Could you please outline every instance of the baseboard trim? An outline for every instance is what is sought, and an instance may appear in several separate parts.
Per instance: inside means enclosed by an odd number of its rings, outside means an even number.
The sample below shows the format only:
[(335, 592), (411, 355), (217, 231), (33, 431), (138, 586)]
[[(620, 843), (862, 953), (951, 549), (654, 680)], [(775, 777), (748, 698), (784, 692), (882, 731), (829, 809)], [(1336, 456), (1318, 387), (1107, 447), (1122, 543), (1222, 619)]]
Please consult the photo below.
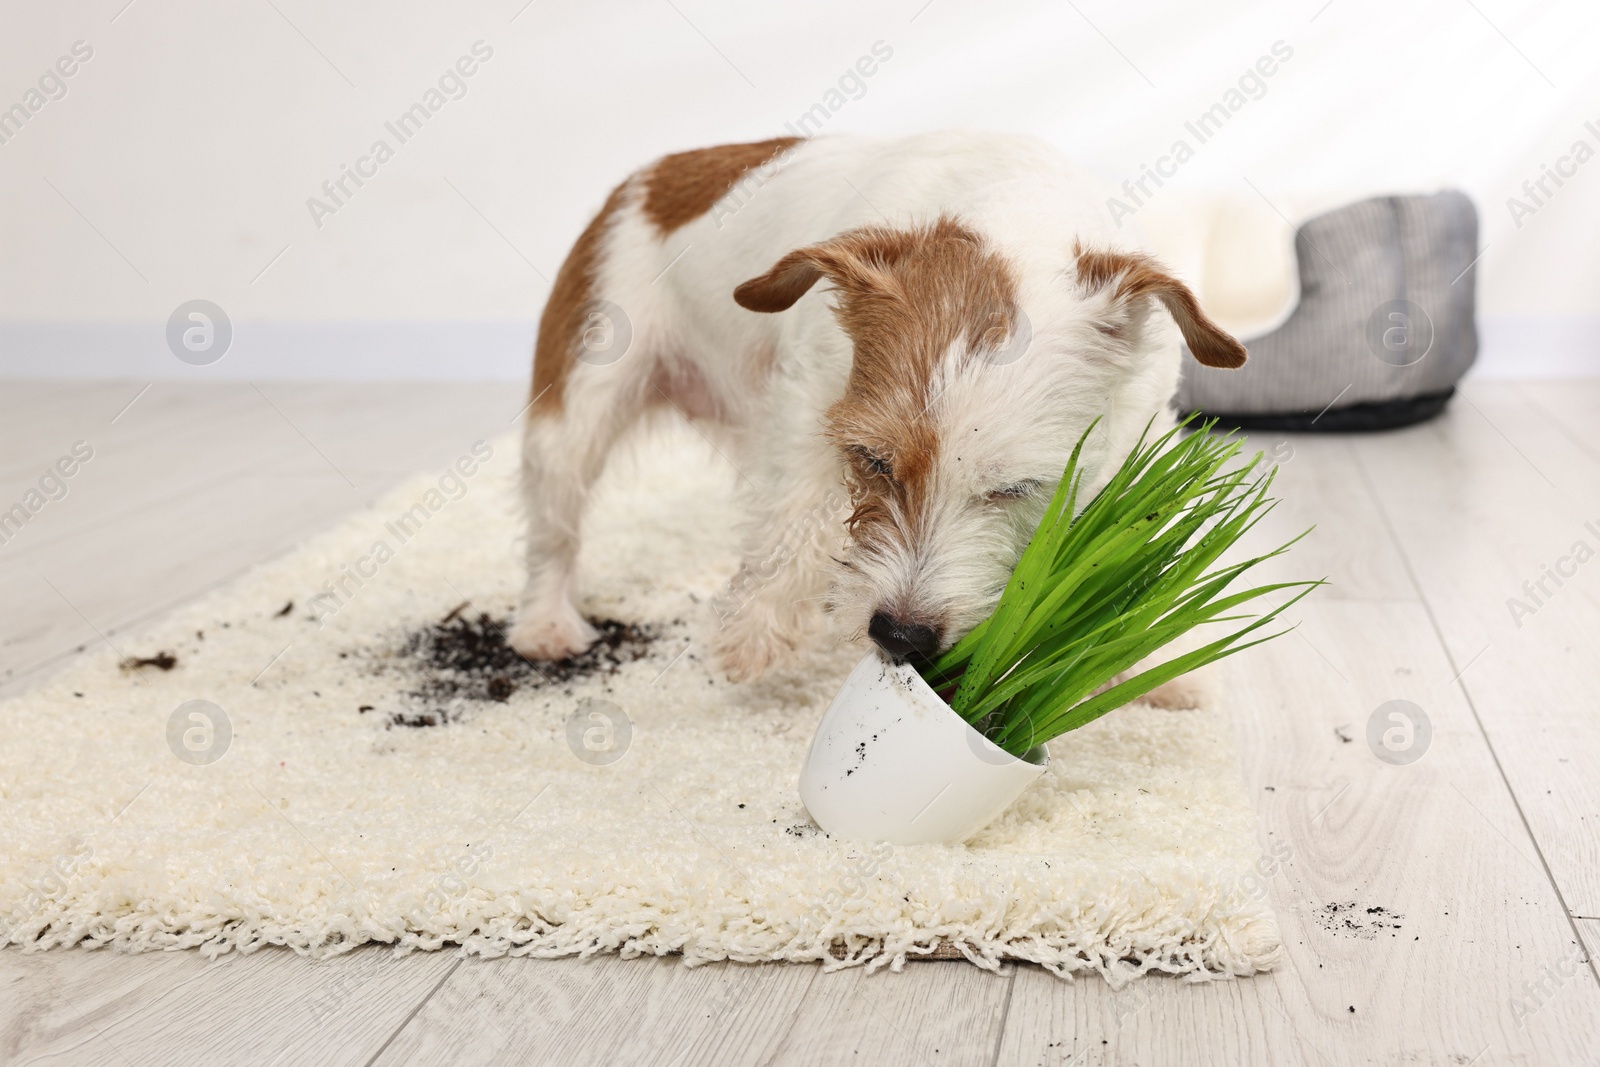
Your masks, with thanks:
[[(223, 358), (204, 367), (183, 363), (167, 347), (164, 323), (107, 323), (72, 321), (0, 321), (0, 378), (119, 378), (153, 380), (355, 380), (520, 381), (529, 376), (535, 321), (526, 319), (328, 321), (262, 321), (233, 323), (233, 341)], [(1600, 314), (1526, 315), (1480, 315), (1480, 351), (1470, 376), (1485, 378), (1563, 378), (1600, 376)]]
[(233, 322), (231, 344), (220, 360), (201, 367), (182, 362), (167, 348), (165, 323), (0, 322), (0, 378), (113, 378), (155, 380), (346, 380), (523, 381), (530, 375), (535, 322), (526, 320), (277, 322)]
[(1478, 319), (1479, 355), (1470, 376), (1482, 378), (1575, 378), (1600, 376), (1600, 314), (1480, 314)]

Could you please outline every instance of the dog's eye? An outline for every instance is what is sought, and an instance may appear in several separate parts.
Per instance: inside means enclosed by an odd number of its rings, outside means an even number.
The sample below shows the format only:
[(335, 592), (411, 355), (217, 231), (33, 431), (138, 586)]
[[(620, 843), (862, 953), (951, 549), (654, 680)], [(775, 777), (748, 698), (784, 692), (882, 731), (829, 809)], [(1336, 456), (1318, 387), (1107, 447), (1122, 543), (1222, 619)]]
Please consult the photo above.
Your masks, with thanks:
[(1032, 495), (1038, 488), (1040, 483), (1036, 480), (1028, 479), (989, 491), (986, 495), (987, 501), (996, 502), (1008, 500), (1021, 499)]
[(861, 446), (855, 446), (850, 451), (854, 458), (870, 473), (889, 478), (893, 478), (893, 468), (891, 463)]

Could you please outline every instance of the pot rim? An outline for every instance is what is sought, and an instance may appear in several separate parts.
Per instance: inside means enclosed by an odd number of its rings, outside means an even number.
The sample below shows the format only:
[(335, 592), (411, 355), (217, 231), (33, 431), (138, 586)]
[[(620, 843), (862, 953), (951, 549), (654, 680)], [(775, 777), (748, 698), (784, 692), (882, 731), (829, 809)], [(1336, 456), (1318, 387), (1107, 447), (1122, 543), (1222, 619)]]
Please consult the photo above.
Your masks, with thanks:
[(875, 650), (869, 650), (866, 655), (878, 661), (886, 669), (876, 684), (883, 684), (892, 673), (908, 679), (911, 694), (921, 702), (937, 706), (962, 723), (969, 735), (969, 744), (974, 740), (986, 751), (975, 753), (988, 762), (1001, 758), (1047, 768), (1052, 760), (1045, 741), (1029, 748), (1022, 756), (1016, 756), (996, 745), (956, 712), (950, 704), (933, 689), (909, 661), (896, 662), (888, 660)]

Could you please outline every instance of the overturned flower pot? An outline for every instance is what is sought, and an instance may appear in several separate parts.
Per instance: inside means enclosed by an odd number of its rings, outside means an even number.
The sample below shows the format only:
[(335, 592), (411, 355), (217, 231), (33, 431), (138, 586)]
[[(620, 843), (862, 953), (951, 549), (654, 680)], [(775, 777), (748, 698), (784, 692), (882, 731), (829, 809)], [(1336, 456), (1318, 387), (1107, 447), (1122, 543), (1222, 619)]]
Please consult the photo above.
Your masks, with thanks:
[(1048, 767), (1049, 757), (1043, 746), (1034, 747), (1022, 759), (1003, 751), (972, 728), (909, 665), (892, 665), (873, 652), (859, 662), (839, 690), (818, 727), (800, 774), (800, 796), (812, 818), (827, 832), (841, 838), (897, 844), (961, 843), (995, 819)]

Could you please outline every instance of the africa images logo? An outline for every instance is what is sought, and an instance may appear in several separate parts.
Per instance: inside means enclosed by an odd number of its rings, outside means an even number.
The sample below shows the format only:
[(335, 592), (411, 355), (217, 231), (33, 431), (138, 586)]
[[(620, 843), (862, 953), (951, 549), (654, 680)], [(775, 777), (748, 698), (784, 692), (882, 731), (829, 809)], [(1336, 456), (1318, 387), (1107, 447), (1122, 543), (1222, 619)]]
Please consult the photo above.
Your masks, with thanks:
[(1239, 76), (1235, 86), (1226, 90), (1217, 102), (1190, 121), (1184, 122), (1184, 129), (1194, 140), (1194, 146), (1184, 136), (1176, 139), (1167, 153), (1157, 157), (1153, 167), (1142, 164), (1140, 176), (1122, 183), (1122, 192), (1127, 199), (1109, 197), (1106, 206), (1110, 217), (1120, 228), (1124, 218), (1134, 215), (1155, 196), (1151, 183), (1158, 189), (1165, 185), (1163, 179), (1175, 177), (1180, 167), (1195, 157), (1197, 147), (1202, 146), (1217, 135), (1228, 121), (1251, 101), (1263, 98), (1269, 90), (1268, 80), (1293, 57), (1295, 50), (1284, 41), (1279, 40), (1270, 45), (1269, 54), (1263, 54)]
[(380, 166), (394, 158), (397, 146), (406, 144), (422, 131), (423, 126), (449, 102), (466, 96), (469, 89), (468, 82), (494, 55), (494, 49), (482, 39), (471, 44), (470, 55), (462, 55), (422, 94), (421, 99), (383, 125), (395, 143), (383, 138), (374, 141), (367, 153), (357, 158), (354, 165), (341, 164), (340, 173), (322, 184), (323, 197), (314, 196), (307, 198), (306, 205), (315, 226), (321, 230), (325, 217), (337, 214), (366, 182), (378, 175)]

